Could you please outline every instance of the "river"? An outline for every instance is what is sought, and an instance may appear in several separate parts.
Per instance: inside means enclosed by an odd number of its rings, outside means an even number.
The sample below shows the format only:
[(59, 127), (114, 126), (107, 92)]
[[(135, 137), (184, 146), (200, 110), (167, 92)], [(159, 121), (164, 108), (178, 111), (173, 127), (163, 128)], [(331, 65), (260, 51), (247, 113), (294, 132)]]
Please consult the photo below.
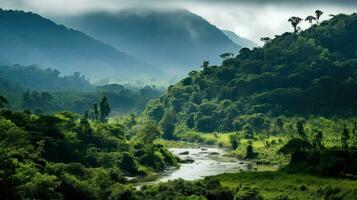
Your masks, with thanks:
[(258, 168), (262, 168), (265, 166), (258, 166), (249, 161), (244, 160), (240, 160), (234, 157), (225, 156), (226, 150), (220, 148), (212, 147), (199, 147), (195, 148), (168, 148), (172, 153), (183, 160), (187, 159), (195, 162), (189, 163), (185, 163), (181, 164), (179, 168), (172, 168), (168, 169), (161, 173), (152, 180), (144, 182), (140, 182), (133, 185), (139, 186), (172, 180), (180, 178), (186, 180), (194, 180), (201, 179), (208, 176), (212, 176), (224, 173), (230, 173), (244, 171), (257, 170), (261, 170)]

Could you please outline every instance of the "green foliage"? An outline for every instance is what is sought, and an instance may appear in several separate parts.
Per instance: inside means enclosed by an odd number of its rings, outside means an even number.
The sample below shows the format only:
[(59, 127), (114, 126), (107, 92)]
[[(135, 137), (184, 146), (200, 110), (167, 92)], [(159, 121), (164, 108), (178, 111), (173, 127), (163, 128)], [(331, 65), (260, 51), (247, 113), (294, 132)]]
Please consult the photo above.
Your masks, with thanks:
[(238, 135), (229, 135), (229, 139), (231, 146), (231, 147), (233, 150), (237, 149), (240, 143), (240, 139), (239, 139)]
[(215, 119), (212, 117), (208, 116), (204, 116), (200, 118), (197, 121), (196, 128), (198, 131), (205, 132), (211, 132), (215, 130), (216, 130), (217, 125)]
[(242, 188), (247, 187), (247, 193), (252, 195), (252, 199), (256, 198), (260, 199), (277, 200), (295, 200), (318, 199), (342, 199), (351, 200), (355, 199), (357, 182), (354, 180), (340, 179), (324, 178), (306, 174), (300, 173), (297, 174), (281, 172), (243, 172), (226, 174), (225, 173), (212, 178), (219, 180), (222, 185), (232, 188)]
[[(83, 76), (78, 73), (68, 76), (61, 75), (59, 71), (51, 69), (42, 69), (36, 66), (22, 66), (16, 65), (14, 66), (0, 65), (0, 93), (11, 103), (11, 108), (32, 110), (38, 113), (51, 113), (66, 110), (83, 114), (87, 110), (92, 107), (94, 103), (102, 100), (103, 96), (107, 97), (113, 114), (120, 114), (128, 112), (140, 112), (145, 108), (145, 104), (150, 100), (161, 95), (161, 89), (154, 86), (136, 87), (129, 85), (125, 87), (118, 84), (110, 84), (97, 87), (93, 85)], [(0, 101), (3, 105), (5, 103)]]
[(263, 197), (261, 196), (256, 188), (245, 187), (241, 187), (243, 188), (240, 188), (236, 195), (235, 194), (234, 200), (263, 200)]
[(199, 181), (192, 182), (186, 181), (179, 179), (176, 180), (167, 182), (168, 183), (162, 183), (155, 185), (151, 185), (142, 187), (138, 194), (140, 194), (141, 198), (166, 200), (167, 199), (178, 199), (183, 200), (190, 199), (205, 200), (203, 199), (212, 200), (217, 200), (222, 199), (229, 200), (233, 200), (233, 191), (226, 187), (222, 186), (218, 180), (211, 179), (207, 179)]
[(292, 154), (298, 152), (304, 151), (312, 149), (312, 145), (307, 141), (299, 138), (295, 138), (291, 140), (280, 149), (279, 150), (277, 153), (288, 154)]
[(167, 110), (164, 115), (159, 124), (160, 127), (163, 133), (162, 138), (170, 140), (175, 139), (174, 131), (175, 131), (176, 114), (175, 113), (173, 110)]
[[(355, 102), (357, 98), (355, 91), (357, 90), (356, 77), (357, 72), (356, 63), (357, 58), (355, 53), (357, 49), (356, 33), (357, 15), (339, 15), (316, 26), (295, 34), (286, 33), (271, 40), (268, 45), (251, 50), (243, 48), (237, 56), (229, 59), (220, 66), (211, 66), (207, 65), (199, 72), (191, 73), (188, 79), (170, 87), (164, 95), (149, 108), (160, 108), (161, 117), (151, 117), (152, 109), (148, 109), (144, 112), (158, 123), (166, 110), (174, 103), (177, 116), (177, 122), (203, 132), (222, 131), (226, 132), (240, 130), (247, 122), (256, 133), (267, 130), (270, 122), (268, 117), (276, 117), (281, 115), (290, 116), (296, 115), (303, 116), (311, 114), (330, 117), (336, 115), (342, 117), (355, 116), (357, 108)], [(296, 18), (294, 22), (296, 29), (301, 20)], [(226, 100), (230, 103), (222, 103)], [(285, 126), (280, 123), (279, 127)]]
[[(118, 183), (126, 183), (124, 176), (144, 175), (156, 171), (163, 170), (167, 167), (178, 165), (176, 158), (161, 145), (154, 145), (153, 141), (161, 135), (155, 124), (151, 123), (133, 125), (131, 130), (126, 129), (127, 125), (122, 125), (114, 123), (100, 123), (96, 121), (90, 121), (77, 114), (67, 112), (57, 113), (53, 115), (38, 115), (27, 112), (17, 112), (3, 109), (0, 114), (0, 189), (3, 198), (8, 199), (100, 199), (131, 198), (135, 191)], [(134, 135), (131, 142), (126, 139), (126, 134), (130, 130)]]
[(109, 114), (111, 111), (111, 109), (108, 102), (107, 101), (107, 97), (103, 97), (100, 103), (99, 102), (100, 110), (100, 121), (103, 122), (107, 122), (108, 120)]

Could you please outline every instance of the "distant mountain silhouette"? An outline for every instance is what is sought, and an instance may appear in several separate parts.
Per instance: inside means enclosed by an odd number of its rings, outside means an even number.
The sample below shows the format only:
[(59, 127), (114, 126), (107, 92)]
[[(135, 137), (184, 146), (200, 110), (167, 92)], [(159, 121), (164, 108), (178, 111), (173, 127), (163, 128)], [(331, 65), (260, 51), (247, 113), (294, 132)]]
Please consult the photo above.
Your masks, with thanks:
[(246, 47), (251, 49), (251, 48), (259, 46), (257, 44), (250, 40), (239, 36), (235, 33), (232, 31), (226, 30), (222, 30), (223, 33), (230, 39), (235, 43), (243, 47)]
[(89, 13), (79, 16), (61, 19), (63, 23), (71, 27), (81, 30), (98, 39), (123, 50), (130, 54), (140, 58), (153, 65), (158, 66), (165, 70), (174, 74), (185, 74), (190, 70), (199, 68), (203, 60), (208, 60), (212, 63), (216, 64), (221, 62), (219, 55), (226, 52), (237, 53), (241, 47), (234, 43), (216, 27), (212, 25), (202, 18), (186, 10), (181, 9), (165, 11), (150, 9), (127, 9), (115, 13), (103, 12)]
[(148, 64), (125, 53), (119, 51), (113, 47), (100, 41), (96, 40), (81, 32), (69, 29), (62, 25), (59, 25), (48, 19), (41, 17), (40, 15), (29, 12), (9, 10), (0, 10), (0, 61), (13, 64), (29, 65), (36, 64), (46, 68), (54, 68), (59, 70), (65, 74), (71, 74), (78, 71), (90, 78), (92, 80), (97, 80), (105, 78), (114, 79), (119, 79), (138, 78), (148, 76), (159, 73), (155, 69), (150, 68)]

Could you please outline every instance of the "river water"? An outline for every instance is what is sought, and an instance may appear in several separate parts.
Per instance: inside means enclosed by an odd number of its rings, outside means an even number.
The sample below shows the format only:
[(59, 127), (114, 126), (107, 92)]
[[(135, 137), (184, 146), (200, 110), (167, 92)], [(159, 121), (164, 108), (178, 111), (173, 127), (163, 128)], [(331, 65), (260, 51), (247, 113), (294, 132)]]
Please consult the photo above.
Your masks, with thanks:
[[(229, 157), (225, 156), (226, 150), (220, 148), (210, 147), (197, 148), (168, 148), (172, 153), (178, 157), (183, 160), (187, 159), (191, 159), (195, 162), (191, 163), (185, 163), (181, 164), (179, 168), (172, 168), (160, 173), (159, 175), (152, 180), (145, 182), (140, 182), (134, 185), (139, 186), (172, 180), (180, 178), (186, 180), (194, 180), (201, 179), (208, 176), (212, 176), (224, 173), (230, 173), (242, 171), (257, 170), (257, 166), (248, 161), (240, 160), (234, 157)], [(186, 152), (185, 155), (182, 155), (183, 152)]]

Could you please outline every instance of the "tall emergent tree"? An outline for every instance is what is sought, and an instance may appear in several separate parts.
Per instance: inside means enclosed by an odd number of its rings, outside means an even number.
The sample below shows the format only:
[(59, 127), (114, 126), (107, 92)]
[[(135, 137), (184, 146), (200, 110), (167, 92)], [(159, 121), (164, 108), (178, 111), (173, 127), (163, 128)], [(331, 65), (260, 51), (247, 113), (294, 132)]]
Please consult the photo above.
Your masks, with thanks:
[(320, 17), (322, 16), (323, 12), (320, 10), (316, 10), (315, 12), (317, 25), (319, 25)]
[(290, 17), (288, 21), (289, 22), (290, 22), (294, 29), (294, 33), (296, 33), (300, 30), (299, 29), (298, 25), (301, 23), (302, 19), (300, 17), (292, 16), (294, 17)]
[(264, 45), (267, 45), (271, 40), (271, 38), (269, 37), (263, 37), (259, 39), (263, 42), (264, 42)]
[(203, 63), (201, 67), (204, 69), (208, 68), (209, 66), (209, 62), (210, 61), (206, 60), (204, 61), (203, 62)]
[(305, 19), (305, 21), (308, 21), (312, 26), (313, 21), (316, 21), (316, 18), (315, 17), (310, 15), (311, 16), (307, 16)]
[(107, 97), (104, 96), (102, 99), (102, 100), (99, 105), (100, 107), (100, 121), (102, 122), (106, 122), (108, 121), (108, 117), (111, 110), (111, 109), (107, 101)]

